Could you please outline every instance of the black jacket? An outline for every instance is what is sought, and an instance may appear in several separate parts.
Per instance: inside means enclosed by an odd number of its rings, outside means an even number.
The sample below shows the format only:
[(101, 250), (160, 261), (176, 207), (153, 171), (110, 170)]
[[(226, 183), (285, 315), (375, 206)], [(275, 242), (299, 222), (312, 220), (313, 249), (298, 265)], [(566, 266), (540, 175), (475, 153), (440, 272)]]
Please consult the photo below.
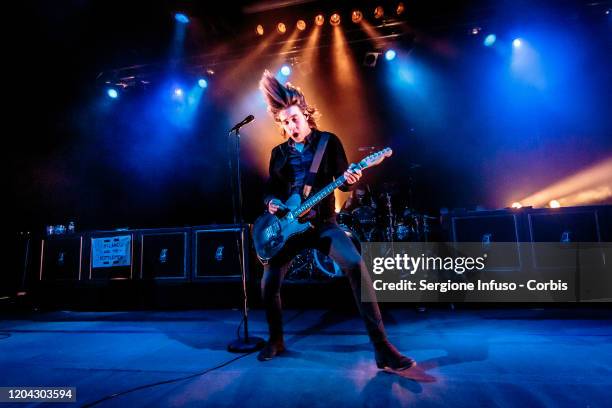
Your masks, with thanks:
[[(288, 199), (291, 190), (292, 176), (291, 167), (289, 163), (290, 146), (288, 140), (272, 149), (269, 170), (269, 177), (265, 185), (264, 204), (267, 210), (268, 203), (272, 198), (277, 198), (284, 202)], [(341, 176), (348, 167), (348, 161), (342, 143), (334, 133), (328, 133), (329, 137), (327, 145), (311, 191), (310, 196), (317, 192), (330, 183), (336, 178)], [(317, 214), (316, 220), (323, 221), (335, 217), (335, 204), (334, 195), (331, 194), (314, 207)], [(313, 128), (312, 141), (316, 147), (322, 132)], [(350, 185), (345, 184), (338, 189), (342, 191), (351, 191), (356, 184)]]

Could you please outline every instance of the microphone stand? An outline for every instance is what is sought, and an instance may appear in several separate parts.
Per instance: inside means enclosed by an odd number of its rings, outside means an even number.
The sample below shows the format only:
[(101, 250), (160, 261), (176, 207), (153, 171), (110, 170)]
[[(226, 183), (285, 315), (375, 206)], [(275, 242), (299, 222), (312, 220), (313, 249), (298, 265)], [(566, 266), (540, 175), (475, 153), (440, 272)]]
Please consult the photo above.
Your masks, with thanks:
[[(235, 133), (235, 149), (236, 171), (234, 181), (232, 184), (232, 200), (234, 208), (234, 224), (238, 224), (240, 229), (240, 234), (237, 240), (239, 251), (239, 260), (241, 271), (243, 298), (242, 322), (244, 323), (244, 337), (241, 338), (238, 331), (238, 338), (228, 344), (228, 351), (233, 352), (242, 353), (251, 352), (263, 348), (265, 343), (264, 339), (259, 337), (249, 336), (248, 329), (248, 303), (246, 269), (246, 263), (245, 259), (247, 251), (245, 247), (245, 231), (242, 213), (242, 195), (240, 165), (240, 136), (239, 127), (234, 130), (230, 131), (229, 134)], [(232, 158), (230, 154), (229, 161), (230, 175), (234, 176), (232, 170)]]

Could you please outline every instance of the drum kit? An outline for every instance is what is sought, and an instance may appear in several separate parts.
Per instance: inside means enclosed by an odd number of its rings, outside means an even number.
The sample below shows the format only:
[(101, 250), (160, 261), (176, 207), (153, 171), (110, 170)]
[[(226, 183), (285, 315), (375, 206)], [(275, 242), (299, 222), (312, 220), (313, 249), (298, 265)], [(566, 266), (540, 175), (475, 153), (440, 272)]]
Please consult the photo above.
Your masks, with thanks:
[[(351, 194), (337, 215), (337, 222), (361, 253), (361, 242), (428, 242), (431, 238), (432, 228), (438, 218), (416, 212), (411, 205), (401, 205), (400, 190), (397, 183), (392, 182), (383, 183), (378, 190), (371, 189), (369, 185), (360, 183)], [(307, 249), (298, 254), (289, 266), (285, 279), (289, 281), (309, 282), (316, 281), (327, 281), (341, 277), (342, 273), (336, 263), (316, 249)], [(409, 204), (413, 203), (411, 187), (406, 194)]]
[[(353, 232), (361, 242), (427, 242), (430, 237), (430, 226), (437, 218), (416, 212), (410, 205), (397, 205), (399, 190), (396, 183), (384, 183), (382, 187), (368, 198), (358, 198), (355, 205), (345, 205), (338, 215), (337, 219), (340, 226)], [(367, 191), (371, 191), (368, 185), (363, 187)]]
[[(332, 259), (316, 249), (310, 249), (306, 249), (297, 254), (289, 265), (287, 273), (285, 277), (285, 281), (294, 282), (320, 282), (329, 281), (344, 276), (339, 267)], [(341, 225), (340, 226), (351, 240), (359, 252), (361, 252), (361, 244), (355, 233), (345, 226)]]

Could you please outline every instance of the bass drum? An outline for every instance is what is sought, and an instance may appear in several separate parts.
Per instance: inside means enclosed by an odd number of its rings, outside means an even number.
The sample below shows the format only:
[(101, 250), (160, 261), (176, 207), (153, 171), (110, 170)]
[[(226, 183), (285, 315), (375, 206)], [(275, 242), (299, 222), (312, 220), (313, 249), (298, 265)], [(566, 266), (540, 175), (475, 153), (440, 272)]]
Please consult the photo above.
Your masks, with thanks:
[(344, 226), (350, 229), (354, 227), (355, 221), (351, 213), (344, 211), (342, 211), (338, 213), (336, 218), (339, 225)]
[[(313, 249), (313, 263), (312, 278), (317, 281), (328, 280), (338, 278), (344, 276), (338, 264), (318, 250)], [(339, 223), (339, 226), (351, 240), (358, 252), (361, 254), (361, 244), (355, 232), (347, 226)]]
[(313, 264), (313, 257), (312, 252), (315, 250), (309, 249), (305, 249), (298, 253), (293, 259), (288, 266), (288, 269), (284, 279), (287, 282), (308, 282), (312, 280)]
[(371, 206), (362, 206), (354, 209), (351, 213), (353, 221), (352, 227), (354, 232), (358, 236), (359, 240), (368, 242), (373, 241), (373, 234), (377, 226), (377, 220), (376, 209)]

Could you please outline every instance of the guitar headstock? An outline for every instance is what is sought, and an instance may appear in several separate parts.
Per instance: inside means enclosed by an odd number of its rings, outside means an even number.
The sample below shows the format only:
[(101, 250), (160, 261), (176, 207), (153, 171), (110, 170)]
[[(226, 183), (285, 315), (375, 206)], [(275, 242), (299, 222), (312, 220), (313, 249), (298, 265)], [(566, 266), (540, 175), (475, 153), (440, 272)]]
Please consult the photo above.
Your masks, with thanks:
[(375, 166), (379, 164), (384, 160), (392, 155), (393, 152), (391, 148), (387, 147), (379, 151), (367, 156), (358, 163), (359, 168), (362, 169)]

